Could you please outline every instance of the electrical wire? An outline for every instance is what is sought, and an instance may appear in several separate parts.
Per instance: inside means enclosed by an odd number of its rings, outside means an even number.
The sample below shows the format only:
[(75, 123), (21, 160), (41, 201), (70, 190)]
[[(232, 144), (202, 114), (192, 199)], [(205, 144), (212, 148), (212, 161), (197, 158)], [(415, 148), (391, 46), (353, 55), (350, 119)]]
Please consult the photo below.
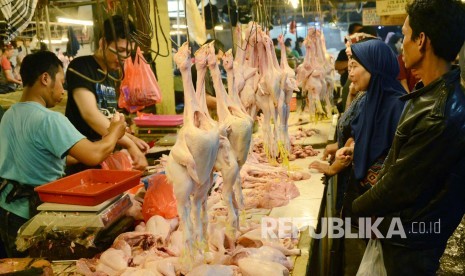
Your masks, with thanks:
[[(168, 57), (170, 54), (170, 50), (169, 43), (162, 26), (161, 21), (160, 14), (157, 2), (157, 0), (153, 0), (154, 6), (154, 26), (157, 49), (156, 51), (149, 48), (150, 50), (148, 51), (155, 53), (155, 56), (153, 60), (154, 62), (158, 56), (164, 57)], [(160, 52), (160, 44), (158, 32), (159, 28), (166, 47), (166, 54)], [(185, 7), (185, 14), (186, 12), (186, 5)], [(140, 1), (146, 1), (144, 0), (137, 0)]]

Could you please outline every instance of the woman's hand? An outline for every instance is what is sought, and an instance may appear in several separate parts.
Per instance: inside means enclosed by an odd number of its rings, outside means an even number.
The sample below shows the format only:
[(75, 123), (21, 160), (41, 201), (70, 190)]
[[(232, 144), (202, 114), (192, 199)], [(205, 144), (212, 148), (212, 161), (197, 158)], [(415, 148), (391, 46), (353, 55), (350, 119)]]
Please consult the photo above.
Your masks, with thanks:
[[(334, 159), (336, 151), (338, 150), (338, 144), (336, 143), (332, 143), (334, 144), (328, 144), (325, 148), (323, 152), (323, 155), (322, 160), (325, 161), (331, 161)], [(328, 158), (329, 156), (329, 160)]]
[(338, 150), (337, 151), (335, 157), (337, 161), (341, 163), (342, 165), (347, 166), (352, 162), (353, 158), (353, 154), (354, 148), (352, 147), (344, 147)]
[(310, 169), (315, 169), (321, 173), (323, 173), (329, 176), (332, 176), (339, 172), (334, 171), (332, 167), (329, 164), (318, 161), (313, 161), (309, 166)]

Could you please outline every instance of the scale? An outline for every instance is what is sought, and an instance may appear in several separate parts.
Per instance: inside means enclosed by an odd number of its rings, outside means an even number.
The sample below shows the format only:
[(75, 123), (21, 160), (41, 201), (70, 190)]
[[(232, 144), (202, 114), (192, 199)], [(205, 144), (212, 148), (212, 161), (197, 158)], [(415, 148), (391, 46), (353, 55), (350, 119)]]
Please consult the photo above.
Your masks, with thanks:
[(36, 232), (40, 228), (53, 226), (54, 229), (63, 228), (69, 229), (75, 227), (82, 228), (83, 226), (91, 228), (99, 228), (104, 229), (120, 218), (132, 205), (129, 195), (126, 194), (120, 195), (95, 206), (88, 206), (52, 203), (42, 203), (37, 209), (42, 211), (29, 221), (27, 227), (19, 234), (27, 236), (33, 236)]
[[(46, 247), (55, 244), (60, 247), (62, 243), (70, 245), (69, 257), (75, 257), (72, 247), (77, 246), (81, 248), (81, 252), (87, 249), (94, 254), (95, 246), (99, 241), (99, 236), (105, 238), (109, 235), (100, 235), (104, 233), (118, 234), (119, 230), (126, 230), (122, 225), (130, 224), (122, 221), (125, 221), (127, 217), (123, 217), (126, 211), (133, 205), (128, 194), (122, 194), (95, 206), (87, 206), (63, 204), (51, 203), (44, 203), (38, 207), (41, 212), (31, 219), (24, 225), (20, 229), (16, 243), (18, 250), (23, 251), (33, 248), (39, 248), (41, 257), (48, 253)], [(113, 226), (119, 228), (115, 230)]]

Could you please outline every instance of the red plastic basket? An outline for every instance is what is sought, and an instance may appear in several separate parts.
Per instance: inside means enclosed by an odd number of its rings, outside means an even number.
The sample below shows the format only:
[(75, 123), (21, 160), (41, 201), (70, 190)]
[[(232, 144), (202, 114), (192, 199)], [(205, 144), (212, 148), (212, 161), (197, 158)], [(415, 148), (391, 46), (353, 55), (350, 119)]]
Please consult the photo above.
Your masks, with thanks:
[(142, 115), (144, 116), (134, 118), (134, 123), (138, 126), (178, 126), (183, 124), (183, 115)]
[(95, 206), (126, 191), (139, 184), (142, 172), (138, 171), (101, 170), (97, 169), (89, 169), (73, 175), (66, 177), (35, 188), (35, 191), (38, 192), (40, 199), (44, 202), (90, 206)]

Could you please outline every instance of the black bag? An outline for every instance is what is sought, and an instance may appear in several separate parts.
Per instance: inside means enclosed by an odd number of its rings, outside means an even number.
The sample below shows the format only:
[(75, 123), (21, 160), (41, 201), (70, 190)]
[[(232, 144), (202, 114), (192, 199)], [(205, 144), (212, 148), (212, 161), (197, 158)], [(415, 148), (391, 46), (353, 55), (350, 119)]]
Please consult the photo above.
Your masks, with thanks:
[(34, 186), (30, 185), (22, 184), (16, 181), (12, 180), (4, 179), (0, 178), (1, 183), (0, 186), (0, 194), (5, 187), (9, 184), (13, 185), (13, 189), (9, 192), (6, 198), (6, 203), (10, 203), (18, 199), (23, 198), (29, 198), (29, 210), (31, 218), (38, 213), (37, 208), (41, 203), (38, 193), (34, 191)]

